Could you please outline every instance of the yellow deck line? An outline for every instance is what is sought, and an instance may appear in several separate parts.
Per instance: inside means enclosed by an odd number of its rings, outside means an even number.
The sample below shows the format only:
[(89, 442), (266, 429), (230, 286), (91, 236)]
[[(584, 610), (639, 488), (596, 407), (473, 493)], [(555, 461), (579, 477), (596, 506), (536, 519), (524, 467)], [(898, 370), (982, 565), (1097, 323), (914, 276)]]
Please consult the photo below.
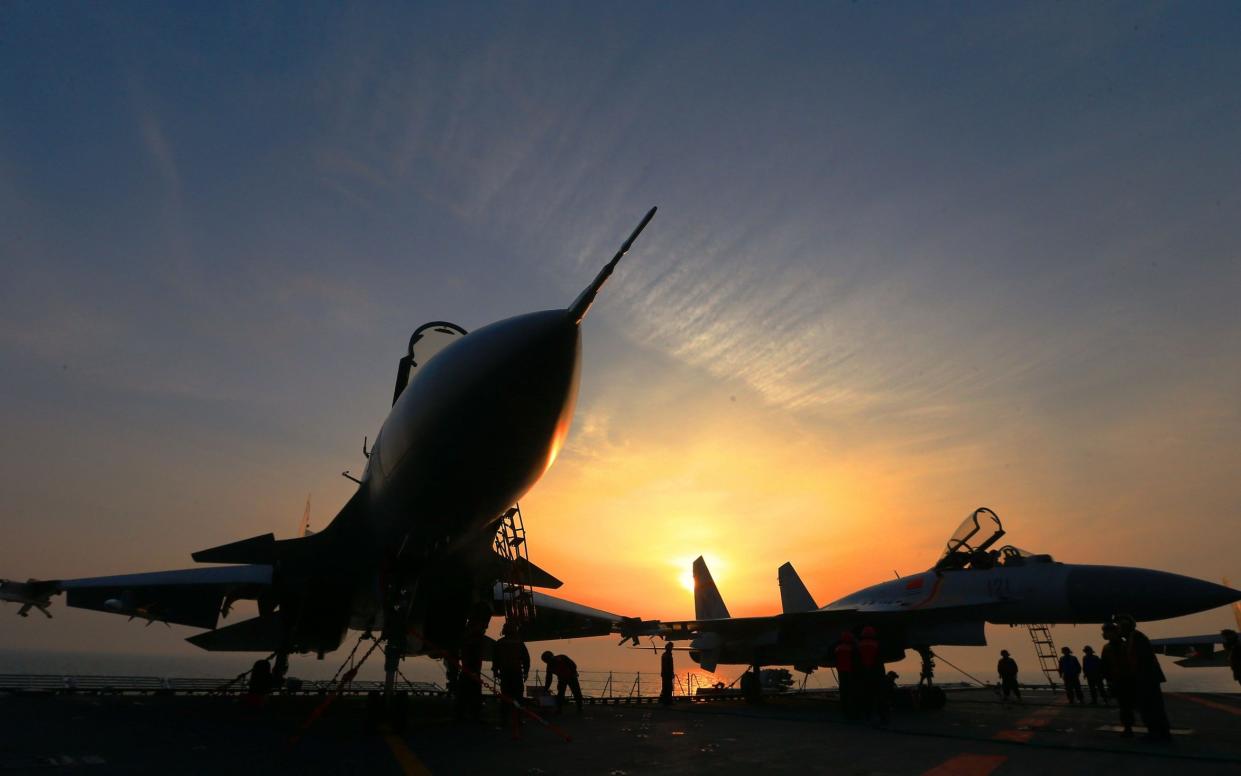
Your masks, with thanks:
[(383, 736), (401, 770), (407, 776), (430, 776), (431, 772), (417, 757), (399, 736), (390, 733)]

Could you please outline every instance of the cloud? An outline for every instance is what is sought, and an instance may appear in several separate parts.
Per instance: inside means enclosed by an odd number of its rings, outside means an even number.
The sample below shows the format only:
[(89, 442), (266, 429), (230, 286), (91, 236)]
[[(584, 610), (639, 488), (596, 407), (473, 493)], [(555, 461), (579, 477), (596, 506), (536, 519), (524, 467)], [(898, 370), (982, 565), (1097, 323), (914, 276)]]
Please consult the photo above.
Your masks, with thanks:
[(141, 135), (147, 151), (156, 164), (167, 190), (169, 196), (179, 198), (181, 189), (180, 177), (171, 147), (158, 117), (150, 110), (143, 110), (139, 116)]

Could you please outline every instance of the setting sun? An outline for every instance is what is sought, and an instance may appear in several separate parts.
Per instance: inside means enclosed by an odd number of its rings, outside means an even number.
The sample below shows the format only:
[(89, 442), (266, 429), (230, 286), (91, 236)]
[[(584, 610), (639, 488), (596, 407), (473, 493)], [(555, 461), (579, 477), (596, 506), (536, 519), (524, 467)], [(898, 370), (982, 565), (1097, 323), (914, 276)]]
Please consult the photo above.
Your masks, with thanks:
[(688, 591), (693, 592), (695, 588), (692, 570), (685, 570), (679, 577), (679, 581), (682, 587)]

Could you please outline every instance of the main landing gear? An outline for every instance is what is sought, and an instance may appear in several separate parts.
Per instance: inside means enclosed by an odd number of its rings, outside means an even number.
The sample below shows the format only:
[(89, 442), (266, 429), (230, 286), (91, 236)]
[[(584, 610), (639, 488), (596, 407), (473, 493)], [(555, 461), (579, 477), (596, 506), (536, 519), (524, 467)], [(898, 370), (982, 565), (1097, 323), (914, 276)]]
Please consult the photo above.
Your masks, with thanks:
[(751, 669), (742, 675), (740, 679), (740, 683), (743, 697), (746, 703), (752, 705), (762, 703), (761, 666), (754, 664)]
[(922, 659), (919, 681), (919, 688), (925, 686), (929, 687), (933, 685), (933, 681), (935, 665), (933, 658), (933, 652), (929, 646), (918, 646), (914, 648), (918, 653)]
[(408, 650), (409, 617), (417, 586), (416, 580), (408, 583), (394, 583), (388, 592), (387, 600), (389, 604), (385, 614), (383, 631), (381, 637), (384, 642), (384, 664), (385, 676), (383, 694), (384, 705), (393, 708), (394, 688), (399, 672), (400, 662)]
[(933, 659), (934, 653), (929, 646), (918, 646), (914, 648), (919, 654), (922, 660), (919, 682), (915, 698), (918, 708), (929, 710), (942, 709), (946, 704), (946, 695), (942, 689), (933, 684), (935, 664)]

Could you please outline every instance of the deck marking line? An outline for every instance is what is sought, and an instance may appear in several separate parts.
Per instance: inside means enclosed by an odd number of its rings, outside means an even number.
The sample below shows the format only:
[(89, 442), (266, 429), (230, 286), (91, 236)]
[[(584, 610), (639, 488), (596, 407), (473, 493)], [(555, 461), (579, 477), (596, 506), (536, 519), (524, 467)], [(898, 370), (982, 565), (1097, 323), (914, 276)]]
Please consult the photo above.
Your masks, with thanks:
[(988, 776), (1009, 758), (1004, 755), (992, 755), (969, 753), (963, 753), (953, 757), (923, 773), (922, 776)]
[(1219, 710), (1236, 715), (1241, 716), (1241, 707), (1234, 706), (1229, 704), (1211, 700), (1193, 695), (1181, 693), (1176, 693), (1172, 696), (1187, 700), (1212, 709)]
[(996, 740), (1020, 743), (1027, 743), (1031, 741), (1036, 731), (1047, 727), (1054, 717), (1058, 715), (1062, 709), (1056, 706), (1036, 710), (1027, 716), (1013, 723), (1016, 729), (1001, 729), (993, 735), (991, 739)]
[(431, 772), (417, 757), (399, 736), (390, 733), (383, 736), (402, 772), (407, 776), (431, 776)]

